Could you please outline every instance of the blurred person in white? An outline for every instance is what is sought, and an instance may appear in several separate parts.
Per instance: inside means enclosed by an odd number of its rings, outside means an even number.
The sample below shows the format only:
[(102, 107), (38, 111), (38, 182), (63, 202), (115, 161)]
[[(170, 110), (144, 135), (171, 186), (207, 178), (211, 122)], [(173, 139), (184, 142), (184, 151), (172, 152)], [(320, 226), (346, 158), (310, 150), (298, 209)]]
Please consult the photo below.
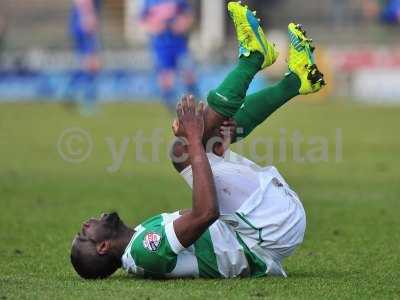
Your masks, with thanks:
[(187, 0), (143, 0), (141, 15), (141, 24), (150, 36), (150, 46), (153, 53), (154, 61), (162, 98), (165, 104), (170, 111), (174, 111), (177, 99), (175, 84), (178, 75), (181, 75), (186, 88), (186, 92), (198, 96), (198, 89), (194, 70), (195, 66), (188, 49), (188, 36), (194, 20), (192, 8)]
[(66, 96), (68, 100), (75, 100), (79, 99), (77, 96), (79, 90), (83, 95), (83, 100), (81, 110), (81, 114), (93, 114), (97, 97), (97, 83), (96, 85), (97, 76), (101, 68), (101, 63), (99, 54), (100, 50), (99, 30), (100, 20), (101, 0), (73, 0), (69, 22), (69, 28), (74, 47), (74, 51), (78, 59), (79, 63), (80, 69), (72, 74), (71, 79), (67, 87)]

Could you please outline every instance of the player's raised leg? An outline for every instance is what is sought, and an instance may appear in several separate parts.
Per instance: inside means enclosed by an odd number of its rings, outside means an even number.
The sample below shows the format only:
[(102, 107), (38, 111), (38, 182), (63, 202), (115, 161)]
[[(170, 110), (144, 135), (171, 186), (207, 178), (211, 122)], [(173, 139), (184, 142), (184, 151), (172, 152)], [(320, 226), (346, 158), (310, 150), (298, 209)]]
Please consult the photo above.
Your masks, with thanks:
[[(223, 121), (234, 116), (242, 105), (250, 84), (256, 74), (261, 70), (273, 64), (276, 60), (279, 54), (274, 45), (267, 40), (258, 20), (253, 12), (239, 2), (230, 2), (228, 5), (228, 10), (234, 24), (239, 45), (239, 62), (235, 69), (230, 73), (219, 87), (209, 93), (208, 100), (208, 107), (205, 114), (205, 125), (204, 144), (206, 145), (211, 138), (219, 135), (219, 131)], [(186, 150), (179, 139), (174, 143), (171, 154), (173, 154), (172, 160), (176, 169), (180, 171), (190, 164), (186, 159), (182, 162), (176, 157), (181, 159)], [(179, 121), (175, 120), (173, 126), (174, 136), (181, 137)]]
[(289, 73), (277, 84), (245, 98), (243, 104), (234, 117), (238, 127), (242, 129), (239, 137), (243, 138), (250, 134), (257, 126), (263, 122), (273, 113), (283, 105), (293, 98), (300, 94), (304, 95), (318, 92), (325, 84), (323, 75), (318, 69), (315, 62), (313, 53), (316, 48), (311, 44), (312, 40), (308, 38), (302, 26), (291, 23), (288, 27), (289, 37), (290, 41), (288, 63)]
[(210, 107), (216, 112), (224, 117), (232, 117), (240, 107), (245, 97), (250, 84), (256, 74), (261, 70), (273, 64), (278, 57), (278, 53), (274, 45), (267, 40), (258, 20), (253, 12), (249, 10), (247, 6), (243, 6), (240, 2), (230, 2), (228, 5), (228, 10), (234, 24), (239, 44), (239, 62), (236, 68), (230, 73), (219, 87), (210, 92), (207, 100)]

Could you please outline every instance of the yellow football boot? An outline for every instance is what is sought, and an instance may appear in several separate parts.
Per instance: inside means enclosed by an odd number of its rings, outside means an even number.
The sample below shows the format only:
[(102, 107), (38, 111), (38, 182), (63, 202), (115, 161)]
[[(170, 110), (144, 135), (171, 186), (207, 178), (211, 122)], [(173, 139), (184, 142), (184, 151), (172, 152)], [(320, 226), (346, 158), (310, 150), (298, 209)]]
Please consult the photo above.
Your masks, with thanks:
[(289, 48), (288, 64), (289, 70), (297, 75), (301, 81), (301, 86), (299, 92), (300, 94), (304, 95), (318, 92), (325, 84), (324, 75), (320, 72), (316, 66), (313, 53), (315, 49), (312, 45), (312, 40), (306, 37), (306, 32), (302, 26), (291, 23), (288, 27), (288, 31), (290, 43)]
[(251, 53), (256, 51), (261, 53), (264, 57), (264, 63), (263, 61), (262, 69), (272, 65), (278, 57), (279, 53), (273, 43), (268, 42), (260, 25), (260, 20), (255, 17), (256, 13), (249, 10), (247, 6), (243, 6), (240, 1), (238, 2), (230, 2), (228, 5), (228, 11), (233, 21), (240, 46), (239, 51), (239, 57), (244, 56), (248, 57)]

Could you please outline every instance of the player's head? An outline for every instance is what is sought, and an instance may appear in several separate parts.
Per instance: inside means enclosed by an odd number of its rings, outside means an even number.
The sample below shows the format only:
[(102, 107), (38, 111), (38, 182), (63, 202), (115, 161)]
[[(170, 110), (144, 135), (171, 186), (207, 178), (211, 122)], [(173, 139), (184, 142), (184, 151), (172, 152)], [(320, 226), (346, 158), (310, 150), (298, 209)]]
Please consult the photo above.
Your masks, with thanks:
[(117, 213), (103, 214), (99, 219), (92, 218), (82, 224), (82, 229), (75, 237), (72, 244), (71, 255), (71, 262), (75, 270), (82, 278), (89, 279), (103, 279), (112, 275), (121, 265), (121, 256), (120, 241), (128, 229), (119, 217)]

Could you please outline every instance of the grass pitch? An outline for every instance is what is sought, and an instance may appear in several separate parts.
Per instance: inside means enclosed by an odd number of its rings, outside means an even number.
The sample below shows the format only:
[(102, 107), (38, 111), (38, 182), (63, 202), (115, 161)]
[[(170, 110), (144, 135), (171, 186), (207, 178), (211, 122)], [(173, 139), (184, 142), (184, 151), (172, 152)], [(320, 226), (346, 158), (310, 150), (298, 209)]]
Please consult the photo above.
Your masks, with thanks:
[[(325, 137), (329, 150), (328, 161), (303, 162), (290, 159), (292, 149), (288, 149), (287, 161), (275, 163), (302, 199), (308, 215), (308, 227), (304, 245), (285, 264), (289, 279), (183, 280), (155, 281), (134, 280), (119, 272), (107, 281), (83, 281), (74, 274), (69, 262), (70, 241), (85, 219), (108, 210), (117, 210), (129, 224), (134, 225), (153, 215), (191, 206), (190, 191), (181, 178), (173, 170), (167, 158), (167, 143), (170, 139), (170, 116), (159, 105), (131, 104), (106, 105), (97, 117), (83, 118), (61, 106), (50, 104), (0, 104), (0, 300), (25, 298), (50, 299), (58, 298), (77, 299), (111, 298), (116, 299), (177, 299), (181, 298), (218, 299), (276, 298), (281, 299), (321, 299), (400, 298), (400, 202), (400, 141), (398, 136), (400, 108), (368, 107), (340, 104), (308, 105), (294, 102), (277, 113), (246, 142), (245, 153), (255, 152), (262, 159), (265, 148), (261, 142), (253, 150), (254, 139), (267, 136), (274, 139), (274, 153), (279, 153), (279, 142), (298, 129), (307, 142), (317, 136)], [(58, 147), (61, 134), (71, 128), (81, 128), (90, 135), (92, 148), (86, 160), (78, 163), (87, 150), (84, 138), (76, 138)], [(155, 153), (148, 143), (142, 150), (136, 147), (138, 134), (148, 138), (158, 127), (163, 140)], [(341, 129), (342, 154), (336, 159), (336, 129)], [(114, 166), (112, 153), (124, 158)], [(68, 163), (60, 154), (70, 154)]]

